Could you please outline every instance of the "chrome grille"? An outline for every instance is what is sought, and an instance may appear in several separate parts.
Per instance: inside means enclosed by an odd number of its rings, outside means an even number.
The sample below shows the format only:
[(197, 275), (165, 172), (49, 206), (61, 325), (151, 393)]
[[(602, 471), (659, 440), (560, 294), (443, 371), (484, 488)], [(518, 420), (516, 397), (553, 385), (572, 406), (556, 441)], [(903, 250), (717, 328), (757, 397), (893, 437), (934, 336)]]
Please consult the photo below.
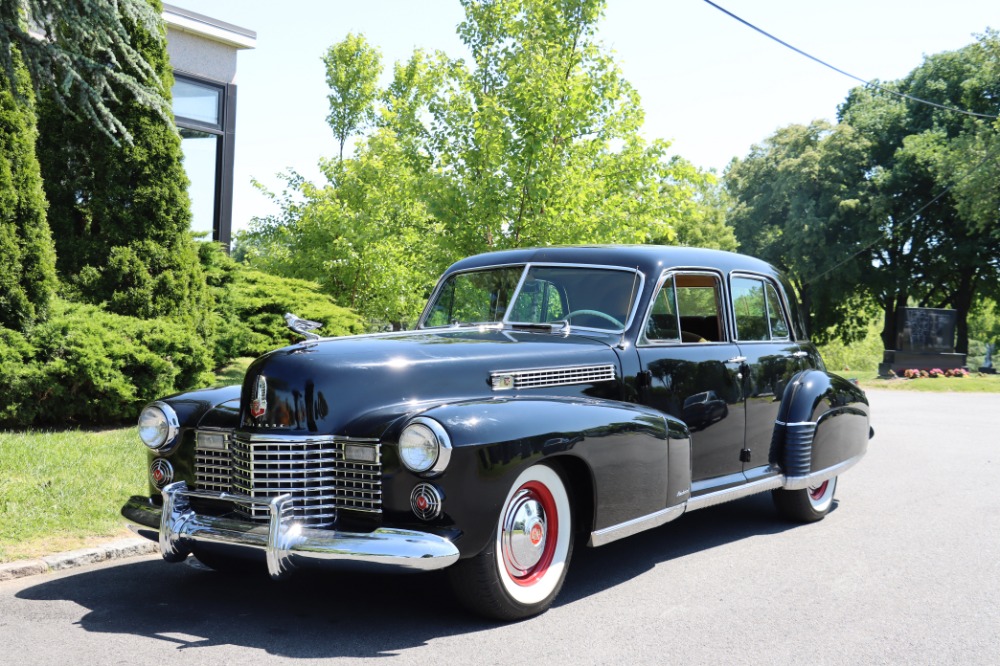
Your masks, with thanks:
[[(496, 388), (508, 388), (521, 389), (551, 387), (610, 381), (615, 379), (615, 365), (606, 365), (566, 367), (533, 370), (501, 371), (492, 373), (492, 385)], [(508, 377), (512, 379), (512, 386), (502, 380)]]
[(195, 474), (195, 484), (197, 489), (224, 492), (230, 492), (231, 486), (232, 468), (228, 434), (218, 433), (207, 433), (214, 440), (210, 442), (200, 430), (196, 435)]
[[(295, 518), (306, 525), (321, 526), (333, 523), (339, 509), (373, 512), (381, 512), (381, 463), (365, 463), (345, 460), (345, 447), (349, 442), (335, 440), (331, 437), (259, 436), (236, 433), (231, 441), (233, 480), (233, 492), (260, 499), (292, 494)], [(237, 504), (240, 512), (250, 518), (267, 521), (267, 507)], [(376, 442), (366, 443), (370, 446), (379, 447)]]

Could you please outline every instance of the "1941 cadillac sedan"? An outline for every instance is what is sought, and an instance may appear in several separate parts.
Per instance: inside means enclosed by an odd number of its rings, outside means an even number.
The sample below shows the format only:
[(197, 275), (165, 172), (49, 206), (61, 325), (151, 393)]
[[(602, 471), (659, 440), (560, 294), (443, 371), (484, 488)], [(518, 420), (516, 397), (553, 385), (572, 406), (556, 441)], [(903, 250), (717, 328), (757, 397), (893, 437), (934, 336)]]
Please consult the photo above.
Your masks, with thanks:
[(769, 490), (779, 513), (794, 521), (816, 521), (831, 510), (838, 476), (862, 458), (872, 433), (866, 396), (855, 385), (826, 371), (817, 350), (807, 339), (787, 281), (767, 263), (738, 254), (690, 248), (625, 246), (541, 248), (490, 253), (459, 261), (442, 276), (414, 331), (322, 339), (291, 315), (286, 319), (308, 339), (255, 360), (240, 386), (188, 392), (153, 402), (139, 416), (139, 436), (148, 448), (150, 497), (132, 497), (121, 510), (136, 532), (158, 541), (164, 559), (177, 562), (192, 554), (213, 569), (255, 565), (279, 579), (295, 568), (321, 567), (399, 572), (447, 569), (458, 600), (486, 616), (510, 621), (545, 611), (560, 591), (576, 543), (597, 547), (674, 520), (686, 512)]

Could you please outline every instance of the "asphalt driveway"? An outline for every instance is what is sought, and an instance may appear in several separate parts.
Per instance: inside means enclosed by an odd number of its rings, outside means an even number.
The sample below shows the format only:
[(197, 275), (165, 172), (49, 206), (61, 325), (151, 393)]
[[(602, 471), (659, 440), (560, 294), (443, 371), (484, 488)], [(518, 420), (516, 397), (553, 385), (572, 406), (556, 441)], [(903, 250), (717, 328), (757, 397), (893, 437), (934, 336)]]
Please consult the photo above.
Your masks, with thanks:
[(384, 664), (648, 663), (665, 664), (997, 664), (1000, 660), (1000, 395), (933, 394), (870, 392), (876, 433), (867, 458), (840, 480), (835, 509), (823, 522), (802, 526), (779, 522), (767, 494), (695, 512), (668, 525), (598, 549), (578, 548), (562, 595), (549, 613), (517, 624), (495, 625), (467, 615), (453, 603), (441, 573), (406, 577), (298, 576), (285, 583), (228, 578), (189, 564), (170, 565), (150, 556), (0, 583), (0, 662), (15, 664), (243, 664), (377, 661)]

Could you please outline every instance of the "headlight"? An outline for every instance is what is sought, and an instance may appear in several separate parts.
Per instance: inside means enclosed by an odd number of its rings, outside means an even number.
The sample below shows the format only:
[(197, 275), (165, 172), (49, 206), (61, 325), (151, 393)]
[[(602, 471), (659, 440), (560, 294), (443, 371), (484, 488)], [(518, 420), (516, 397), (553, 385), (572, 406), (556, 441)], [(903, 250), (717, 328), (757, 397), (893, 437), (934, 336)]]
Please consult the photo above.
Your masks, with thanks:
[(154, 450), (160, 450), (172, 444), (178, 434), (179, 426), (177, 415), (169, 405), (161, 402), (154, 402), (144, 408), (140, 415), (138, 422), (138, 429), (139, 437), (146, 446)]
[(399, 439), (399, 452), (401, 460), (406, 468), (417, 473), (433, 475), (443, 472), (450, 461), (451, 449), (450, 439), (442, 426), (435, 420), (423, 417), (415, 417), (403, 430)]

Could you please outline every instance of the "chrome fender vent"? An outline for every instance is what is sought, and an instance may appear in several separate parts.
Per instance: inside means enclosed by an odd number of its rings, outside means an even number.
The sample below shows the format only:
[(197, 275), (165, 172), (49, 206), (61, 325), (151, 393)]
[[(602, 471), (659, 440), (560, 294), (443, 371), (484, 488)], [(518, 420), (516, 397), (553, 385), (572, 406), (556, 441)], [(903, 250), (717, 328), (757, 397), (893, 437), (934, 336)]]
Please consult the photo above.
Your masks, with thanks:
[(615, 380), (615, 366), (611, 364), (580, 366), (523, 370), (499, 371), (491, 373), (490, 382), (493, 390), (506, 390), (540, 388), (596, 383)]

